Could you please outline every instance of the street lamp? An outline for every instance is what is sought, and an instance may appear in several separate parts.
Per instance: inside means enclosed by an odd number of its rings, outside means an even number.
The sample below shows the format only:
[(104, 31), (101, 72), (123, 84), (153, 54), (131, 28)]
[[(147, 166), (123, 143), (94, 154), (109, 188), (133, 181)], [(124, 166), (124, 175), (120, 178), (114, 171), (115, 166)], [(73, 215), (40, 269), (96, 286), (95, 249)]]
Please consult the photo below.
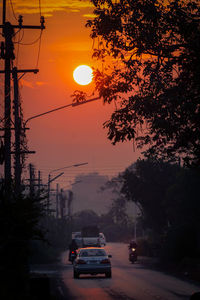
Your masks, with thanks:
[(28, 129), (26, 128), (26, 124), (31, 120), (47, 114), (63, 109), (71, 106), (72, 107), (84, 104), (86, 103), (95, 101), (100, 99), (100, 97), (96, 97), (91, 99), (81, 101), (73, 102), (69, 104), (59, 107), (56, 108), (39, 114), (33, 116), (27, 119), (24, 123), (24, 130)]
[(76, 167), (82, 166), (88, 164), (88, 162), (84, 162), (86, 163), (81, 163), (70, 165), (56, 169), (54, 169), (49, 172), (48, 179), (48, 185), (47, 183), (48, 187), (47, 200), (47, 214), (49, 213), (49, 209), (50, 197), (50, 183), (54, 181), (56, 179), (64, 174), (64, 172), (59, 173), (58, 175), (52, 178), (51, 179), (51, 174), (54, 172), (56, 172), (67, 168)]
[[(98, 100), (101, 98), (100, 96), (86, 100), (85, 99), (82, 93), (79, 94), (81, 95), (77, 95), (76, 102), (73, 102), (69, 104), (62, 106), (56, 108), (39, 114), (33, 116), (28, 118), (24, 123), (23, 130), (29, 129), (30, 128), (26, 128), (27, 123), (31, 120), (42, 116), (59, 110), (66, 108), (71, 106), (72, 107), (80, 105), (91, 102)], [(55, 178), (54, 179), (50, 181), (48, 179), (48, 198), (49, 200), (50, 182), (54, 180)], [(54, 171), (57, 171), (58, 169), (54, 170), (52, 170), (49, 174)], [(29, 151), (29, 153), (36, 153), (33, 151)], [(75, 165), (71, 165), (75, 167), (77, 166)], [(72, 166), (67, 166), (66, 168), (67, 168)], [(58, 175), (60, 176), (64, 175), (62, 174)], [(64, 169), (66, 167), (62, 168), (60, 169)], [(20, 176), (20, 181), (21, 179), (21, 174)], [(81, 164), (77, 165), (78, 166)]]
[(51, 174), (53, 172), (61, 170), (67, 168), (73, 167), (77, 167), (88, 164), (88, 162), (83, 163), (75, 164), (67, 166), (57, 169), (52, 170), (48, 173)]

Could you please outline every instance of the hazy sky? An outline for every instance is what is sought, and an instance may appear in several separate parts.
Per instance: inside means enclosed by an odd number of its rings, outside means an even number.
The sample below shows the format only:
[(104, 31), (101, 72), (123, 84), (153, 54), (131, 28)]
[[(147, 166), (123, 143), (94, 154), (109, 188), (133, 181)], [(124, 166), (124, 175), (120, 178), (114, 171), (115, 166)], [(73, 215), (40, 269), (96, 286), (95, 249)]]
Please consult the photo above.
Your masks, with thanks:
[[(72, 102), (71, 94), (77, 89), (92, 94), (94, 87), (93, 83), (85, 87), (75, 83), (72, 74), (74, 69), (81, 64), (86, 64), (90, 66), (97, 66), (96, 62), (92, 60), (92, 53), (93, 41), (89, 36), (91, 31), (85, 27), (86, 20), (92, 16), (93, 8), (89, 1), (63, 0), (43, 0), (39, 1), (33, 0), (7, 1), (7, 20), (16, 25), (19, 13), (23, 15), (24, 25), (40, 25), (40, 14), (39, 3), (41, 3), (41, 14), (45, 16), (45, 29), (42, 34), (40, 53), (38, 39), (40, 35), (40, 30), (23, 30), (15, 36), (15, 52), (16, 56), (15, 65), (19, 68), (33, 69), (38, 67), (40, 71), (36, 74), (26, 74), (20, 81), (20, 89), (25, 120), (32, 116)], [(78, 173), (97, 171), (102, 174), (113, 175), (122, 170), (136, 160), (138, 153), (133, 151), (132, 143), (125, 143), (113, 146), (106, 136), (107, 132), (102, 127), (103, 122), (107, 120), (114, 109), (114, 105), (103, 105), (101, 100), (73, 108), (68, 108), (30, 121), (27, 125), (30, 129), (27, 133), (29, 149), (37, 152), (29, 156), (27, 163), (31, 162), (41, 171), (44, 181), (51, 170), (78, 163), (89, 162), (83, 167), (66, 169), (64, 174), (58, 182), (65, 187)], [(1, 77), (1, 95), (3, 96), (3, 82)], [(1, 59), (1, 70), (4, 63)], [(1, 106), (3, 101), (2, 97)]]

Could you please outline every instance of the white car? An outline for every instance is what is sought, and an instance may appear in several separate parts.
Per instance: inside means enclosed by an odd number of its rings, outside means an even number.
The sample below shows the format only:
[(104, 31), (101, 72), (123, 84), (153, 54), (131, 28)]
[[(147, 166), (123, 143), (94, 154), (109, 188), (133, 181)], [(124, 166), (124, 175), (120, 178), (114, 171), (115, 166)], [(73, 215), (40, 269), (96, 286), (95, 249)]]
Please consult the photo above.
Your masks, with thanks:
[(78, 279), (80, 274), (89, 274), (93, 275), (100, 274), (106, 274), (104, 275), (108, 278), (112, 278), (111, 268), (111, 264), (110, 259), (111, 255), (107, 255), (105, 249), (103, 249), (99, 247), (86, 247), (88, 248), (83, 248), (79, 249), (77, 256), (73, 264), (73, 277)]
[(105, 246), (106, 244), (106, 239), (103, 233), (99, 233), (100, 243), (101, 245)]

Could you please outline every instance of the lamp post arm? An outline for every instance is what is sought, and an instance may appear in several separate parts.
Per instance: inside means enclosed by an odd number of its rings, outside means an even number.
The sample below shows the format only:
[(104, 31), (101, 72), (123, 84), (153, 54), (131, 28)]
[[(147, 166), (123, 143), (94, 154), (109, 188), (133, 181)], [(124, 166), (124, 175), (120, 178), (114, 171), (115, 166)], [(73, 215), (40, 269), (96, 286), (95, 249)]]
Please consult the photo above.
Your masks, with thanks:
[(97, 98), (94, 98), (80, 102), (76, 102), (72, 103), (56, 108), (43, 113), (41, 113), (37, 115), (35, 115), (27, 119), (24, 123), (24, 128), (25, 128), (27, 123), (31, 120), (47, 114), (63, 109), (71, 106), (73, 107), (76, 106), (90, 102), (100, 99), (100, 97), (95, 97)]
[(71, 104), (66, 105), (56, 108), (40, 114), (36, 115), (33, 116), (27, 119), (24, 124), (24, 127), (26, 127), (26, 124), (31, 120), (47, 114), (54, 112), (58, 110), (60, 110), (67, 107), (72, 106), (73, 106), (72, 102)]
[(75, 167), (84, 166), (82, 165), (86, 165), (89, 163), (87, 162), (83, 163), (75, 164), (67, 166), (61, 168), (55, 169), (51, 171), (50, 171), (49, 175), (50, 174), (53, 172), (68, 168)]
[(61, 172), (61, 173), (54, 177), (55, 178), (49, 179), (49, 182), (48, 180), (49, 183), (53, 181), (64, 174), (64, 172)]

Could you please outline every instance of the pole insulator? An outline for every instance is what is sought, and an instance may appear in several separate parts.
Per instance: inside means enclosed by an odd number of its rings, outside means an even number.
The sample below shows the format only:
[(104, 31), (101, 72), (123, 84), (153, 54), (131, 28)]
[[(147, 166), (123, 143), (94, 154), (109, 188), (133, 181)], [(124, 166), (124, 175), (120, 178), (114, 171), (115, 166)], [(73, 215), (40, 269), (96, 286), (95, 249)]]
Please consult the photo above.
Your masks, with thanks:
[(45, 24), (45, 21), (44, 16), (42, 16), (40, 17), (41, 29), (45, 29), (44, 22)]
[(18, 19), (18, 23), (21, 28), (22, 26), (23, 20), (23, 16), (21, 15), (19, 15)]

